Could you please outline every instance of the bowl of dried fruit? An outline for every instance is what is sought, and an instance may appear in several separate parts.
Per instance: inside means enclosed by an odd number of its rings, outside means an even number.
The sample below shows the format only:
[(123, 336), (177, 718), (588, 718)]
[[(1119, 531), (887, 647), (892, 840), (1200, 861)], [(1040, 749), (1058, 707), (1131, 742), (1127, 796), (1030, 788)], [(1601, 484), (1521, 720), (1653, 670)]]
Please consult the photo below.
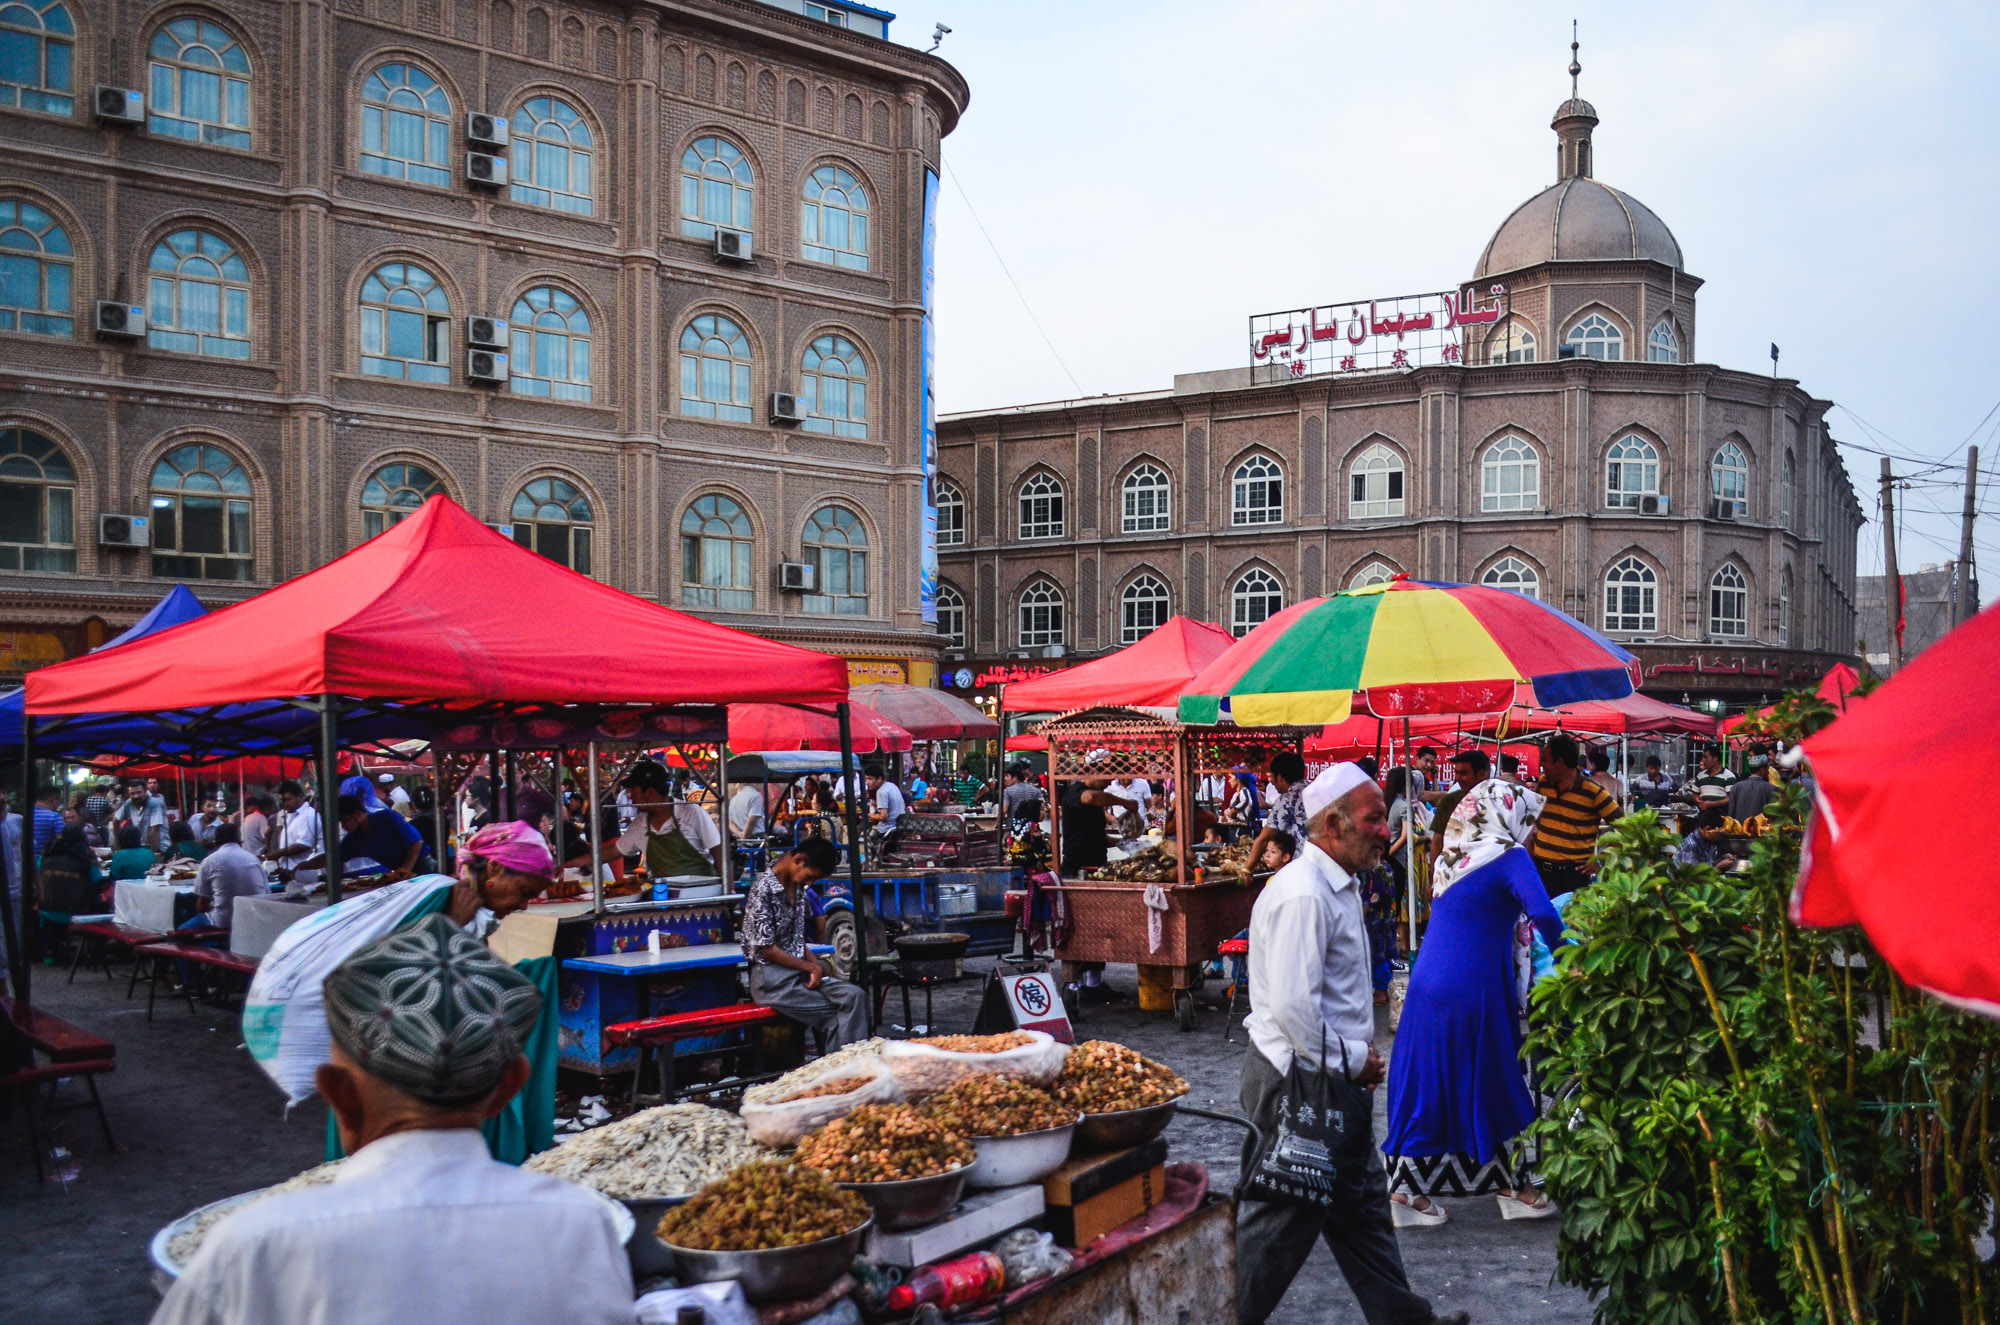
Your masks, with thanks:
[(794, 1157), (799, 1164), (819, 1170), (844, 1190), (855, 1193), (868, 1203), (880, 1225), (888, 1232), (916, 1227), (935, 1221), (958, 1203), (978, 1153), (970, 1141), (910, 1106), (899, 1104), (866, 1105), (808, 1135), (799, 1144)]
[(1073, 1048), (1051, 1090), (1057, 1101), (1083, 1111), (1073, 1144), (1081, 1152), (1111, 1151), (1141, 1144), (1160, 1134), (1171, 1120), (1180, 1098), (1189, 1090), (1187, 1083), (1169, 1068), (1113, 1041), (1088, 1041)]
[(1040, 1181), (1066, 1161), (1079, 1120), (1078, 1109), (1060, 1103), (1047, 1091), (1012, 1078), (983, 1073), (962, 1080), (922, 1104), (919, 1110), (941, 1127), (971, 1137), (978, 1156), (966, 1179), (966, 1186), (975, 1190), (1011, 1186)]
[(873, 1222), (866, 1202), (836, 1187), (818, 1171), (776, 1160), (744, 1165), (661, 1218), (656, 1235), (674, 1254), (684, 1284), (738, 1280), (748, 1301), (758, 1304), (814, 1297), (846, 1272)]

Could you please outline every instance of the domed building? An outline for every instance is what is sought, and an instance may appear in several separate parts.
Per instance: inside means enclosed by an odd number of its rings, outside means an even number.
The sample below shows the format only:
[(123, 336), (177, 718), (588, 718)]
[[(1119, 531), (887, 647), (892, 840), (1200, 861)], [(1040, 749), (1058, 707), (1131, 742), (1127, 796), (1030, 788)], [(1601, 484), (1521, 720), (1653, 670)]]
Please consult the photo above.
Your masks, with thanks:
[(1500, 222), (1457, 291), (1333, 304), (1253, 318), (1249, 366), (1177, 375), (1171, 389), (947, 415), (939, 421), (939, 631), (948, 638), (944, 676), (966, 689), (1123, 647), (1176, 613), (1217, 621), (1242, 634), (1291, 601), (1400, 576), (1492, 584), (1534, 595), (1607, 632), (1642, 659), (1645, 691), (1674, 701), (1752, 703), (1812, 681), (1855, 651), (1855, 538), (1864, 517), (1825, 420), (1830, 405), (1790, 380), (1698, 361), (1695, 278), (1671, 229), (1653, 209), (1596, 177), (1592, 133), (1600, 117), (1573, 89), (1554, 114), (1557, 178)]

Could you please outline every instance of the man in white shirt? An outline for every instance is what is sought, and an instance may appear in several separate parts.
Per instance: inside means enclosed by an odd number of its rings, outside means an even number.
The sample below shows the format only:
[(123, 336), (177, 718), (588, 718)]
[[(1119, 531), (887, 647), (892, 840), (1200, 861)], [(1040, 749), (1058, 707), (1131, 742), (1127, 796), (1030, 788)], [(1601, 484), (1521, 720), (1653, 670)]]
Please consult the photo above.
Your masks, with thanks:
[(167, 846), (167, 817), (164, 799), (148, 789), (148, 783), (133, 778), (128, 784), (128, 798), (113, 814), (114, 827), (128, 824), (137, 828), (141, 835), (141, 844), (153, 850), (157, 855), (164, 856)]
[(283, 811), (277, 827), (277, 843), (271, 852), (281, 865), (294, 871), (288, 894), (308, 891), (319, 882), (321, 870), (298, 868), (300, 862), (322, 854), (325, 850), (320, 816), (317, 810), (306, 798), (298, 781), (286, 780), (279, 785), (279, 797)]
[(728, 807), (729, 824), (732, 837), (739, 840), (748, 837), (763, 835), (766, 830), (766, 814), (763, 791), (760, 786), (747, 783), (738, 788), (732, 795)]
[[(1276, 1132), (1286, 1078), (1296, 1055), (1318, 1066), (1323, 1044), (1330, 1071), (1345, 1064), (1351, 1080), (1372, 1090), (1385, 1076), (1385, 1063), (1372, 1043), (1375, 1031), (1370, 958), (1363, 903), (1354, 875), (1378, 866), (1390, 839), (1382, 789), (1352, 763), (1331, 766), (1305, 787), (1301, 799), (1308, 835), (1294, 860), (1277, 873), (1253, 907), (1250, 926), (1250, 1051), (1245, 1055), (1240, 1092), (1242, 1110), (1268, 1137)], [(1354, 1186), (1351, 1202), (1332, 1210), (1310, 1202), (1244, 1201), (1239, 1209), (1237, 1237), (1239, 1316), (1244, 1325), (1259, 1325), (1274, 1311), (1317, 1240), (1323, 1237), (1334, 1253), (1369, 1325), (1464, 1325), (1464, 1313), (1436, 1316), (1426, 1298), (1410, 1289), (1396, 1240), (1382, 1161), (1371, 1140), (1369, 1167)], [(1255, 1149), (1246, 1143), (1243, 1166), (1252, 1164)]]
[(224, 822), (214, 826), (215, 848), (199, 863), (194, 893), (203, 910), (198, 917), (211, 927), (226, 929), (231, 927), (234, 901), (239, 897), (266, 895), (270, 888), (260, 861), (238, 843), (239, 825)]
[(269, 827), (269, 820), (266, 811), (267, 797), (253, 796), (246, 802), (241, 820), (241, 845), (254, 856), (261, 858), (266, 854)]
[(1132, 802), (1139, 808), (1135, 811), (1121, 806), (1112, 810), (1122, 834), (1129, 837), (1145, 832), (1147, 812), (1152, 800), (1153, 791), (1149, 780), (1143, 777), (1128, 776), (1113, 780), (1107, 789), (1112, 796)]
[(621, 785), (632, 793), (636, 814), (615, 843), (605, 845), (599, 860), (640, 855), (647, 875), (654, 879), (694, 875), (727, 877), (721, 857), (721, 837), (715, 823), (706, 810), (672, 794), (670, 777), (664, 765), (652, 760), (640, 760), (628, 771)]
[(153, 1325), (248, 1325), (253, 1322), (421, 1322), (425, 1325), (525, 1325), (556, 1321), (587, 1325), (632, 1325), (633, 1283), (612, 1206), (576, 1183), (492, 1160), (479, 1128), (519, 1091), (531, 1069), (521, 1047), (540, 1013), (541, 999), (532, 982), (440, 914), (362, 947), (324, 983), (332, 1062), (319, 1067), (315, 1084), (332, 1109), (346, 1158), (330, 1183), (266, 1198), (217, 1227), (162, 1301)]

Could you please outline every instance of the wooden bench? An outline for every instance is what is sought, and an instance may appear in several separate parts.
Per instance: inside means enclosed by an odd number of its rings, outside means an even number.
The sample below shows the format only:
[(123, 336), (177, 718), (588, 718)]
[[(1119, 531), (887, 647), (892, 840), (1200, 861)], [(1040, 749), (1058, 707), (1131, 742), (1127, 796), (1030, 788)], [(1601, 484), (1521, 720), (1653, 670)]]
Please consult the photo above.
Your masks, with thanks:
[[(632, 1096), (636, 1104), (646, 1063), (655, 1050), (663, 1047), (667, 1050), (660, 1057), (661, 1098), (670, 1101), (678, 1097), (674, 1067), (674, 1047), (682, 1040), (779, 1021), (781, 1015), (774, 1009), (747, 1002), (728, 1006), (677, 1013), (606, 1026), (603, 1034), (612, 1045), (637, 1045), (638, 1059), (634, 1068)], [(751, 1054), (753, 1075), (761, 1071), (762, 1038), (749, 1034), (743, 1047)]]
[(113, 1059), (116, 1046), (110, 1041), (87, 1031), (32, 1005), (18, 1013), (11, 999), (0, 998), (0, 1009), (40, 1051), (48, 1055), (54, 1063), (85, 1062)]
[[(151, 961), (147, 1018), (151, 1020), (160, 980), (170, 962), (187, 962), (198, 968), (207, 968), (218, 972), (218, 992), (226, 987), (224, 977), (240, 974), (248, 982), (258, 969), (258, 959), (188, 941), (165, 941), (136, 945), (135, 950), (135, 978), (140, 961)], [(196, 1013), (194, 979), (183, 981), (183, 989), (191, 1014)]]
[[(113, 979), (106, 953), (111, 944), (121, 944), (132, 949), (143, 943), (167, 941), (167, 934), (106, 920), (78, 922), (71, 921), (67, 933), (78, 941), (69, 970), (68, 981), (73, 983), (78, 968), (88, 953), (95, 968), (102, 969), (107, 979)], [(128, 984), (128, 998), (131, 991)]]
[(31, 1146), (34, 1152), (38, 1182), (46, 1180), (44, 1157), (50, 1148), (44, 1132), (42, 1088), (47, 1086), (52, 1104), (54, 1087), (64, 1079), (81, 1078), (86, 1084), (109, 1150), (116, 1151), (116, 1146), (95, 1080), (97, 1075), (115, 1070), (115, 1061), (106, 1059), (95, 1061), (55, 1063), (35, 1066), (0, 1076), (0, 1092), (16, 1091), (27, 1119)]

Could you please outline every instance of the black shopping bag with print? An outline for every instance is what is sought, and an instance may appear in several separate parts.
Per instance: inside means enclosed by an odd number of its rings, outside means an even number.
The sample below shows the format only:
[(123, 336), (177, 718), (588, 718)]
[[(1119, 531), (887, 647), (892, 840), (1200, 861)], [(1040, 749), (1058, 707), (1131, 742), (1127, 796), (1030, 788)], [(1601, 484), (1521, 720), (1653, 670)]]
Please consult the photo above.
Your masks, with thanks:
[(1342, 1070), (1338, 1075), (1327, 1070), (1324, 1031), (1318, 1067), (1307, 1063), (1303, 1054), (1294, 1052), (1279, 1102), (1276, 1127), (1262, 1136), (1243, 1196), (1249, 1200), (1316, 1205), (1329, 1208), (1352, 1202), (1354, 1189), (1367, 1169), (1372, 1148), (1372, 1102), (1369, 1092), (1349, 1079), (1347, 1050), (1342, 1040)]

